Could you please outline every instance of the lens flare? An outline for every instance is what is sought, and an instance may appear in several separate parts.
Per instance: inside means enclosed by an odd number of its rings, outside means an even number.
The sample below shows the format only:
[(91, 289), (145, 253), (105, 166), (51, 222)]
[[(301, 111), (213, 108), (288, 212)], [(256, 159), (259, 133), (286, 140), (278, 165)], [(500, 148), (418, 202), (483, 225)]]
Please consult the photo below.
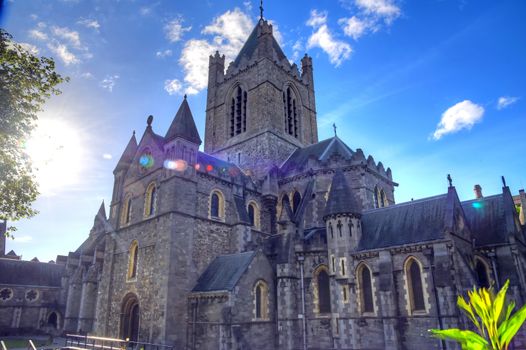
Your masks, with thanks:
[(213, 166), (211, 165), (207, 165), (206, 167), (206, 171), (209, 172), (211, 172), (213, 170)]
[(483, 207), (483, 203), (479, 202), (473, 202), (472, 205), (473, 208), (478, 209), (482, 208)]
[(188, 167), (187, 161), (179, 159), (177, 160), (166, 160), (164, 163), (164, 167), (167, 169), (171, 170), (180, 171), (180, 172), (185, 171)]

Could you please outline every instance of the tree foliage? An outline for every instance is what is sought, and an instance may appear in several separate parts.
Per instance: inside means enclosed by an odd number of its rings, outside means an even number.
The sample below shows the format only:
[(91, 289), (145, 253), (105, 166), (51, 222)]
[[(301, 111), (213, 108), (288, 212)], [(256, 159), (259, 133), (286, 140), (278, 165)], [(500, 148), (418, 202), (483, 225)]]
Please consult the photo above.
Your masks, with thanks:
[(451, 329), (442, 330), (434, 329), (429, 331), (435, 336), (442, 339), (452, 340), (460, 343), (463, 350), (507, 350), (513, 338), (524, 322), (526, 318), (526, 305), (522, 306), (519, 310), (512, 315), (515, 305), (514, 301), (506, 302), (506, 293), (509, 286), (509, 279), (496, 295), (492, 289), (480, 288), (468, 292), (469, 303), (461, 296), (458, 297), (457, 303), (458, 307), (462, 310), (473, 324), (477, 331), (475, 332), (469, 330)]
[[(37, 114), (50, 96), (61, 94), (56, 85), (68, 80), (55, 72), (55, 63), (52, 58), (34, 56), (20, 45), (13, 41), (12, 36), (0, 28), (0, 220), (15, 221), (33, 216), (37, 212), (30, 206), (38, 194), (38, 187), (31, 169), (31, 163), (24, 150), (24, 145), (36, 123)], [(10, 231), (15, 229), (11, 226)]]

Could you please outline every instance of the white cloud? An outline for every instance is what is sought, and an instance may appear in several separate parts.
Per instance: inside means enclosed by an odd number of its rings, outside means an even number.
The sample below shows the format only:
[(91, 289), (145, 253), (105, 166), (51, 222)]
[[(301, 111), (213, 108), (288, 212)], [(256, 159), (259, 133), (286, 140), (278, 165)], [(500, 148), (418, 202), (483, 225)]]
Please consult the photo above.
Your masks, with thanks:
[(457, 132), (463, 129), (471, 129), (474, 124), (481, 121), (484, 113), (484, 108), (481, 106), (476, 104), (469, 100), (465, 100), (458, 103), (448, 109), (444, 112), (438, 125), (432, 136), (433, 140), (438, 140), (444, 136), (444, 135)]
[(519, 97), (505, 96), (501, 96), (503, 97), (499, 97), (497, 105), (497, 109), (500, 110), (501, 110), (515, 103), (519, 100)]
[(167, 91), (169, 95), (172, 95), (181, 93), (183, 86), (183, 84), (177, 79), (173, 79), (171, 80), (165, 80), (164, 87), (165, 91)]
[(47, 45), (50, 50), (62, 60), (65, 65), (76, 64), (80, 62), (76, 55), (71, 52), (66, 45), (58, 43), (50, 43)]
[(180, 57), (179, 62), (183, 67), (185, 74), (184, 81), (197, 92), (205, 88), (206, 88), (208, 75), (208, 57), (217, 47), (209, 43), (205, 40), (199, 40), (193, 39), (186, 42)]
[(181, 17), (177, 17), (169, 22), (169, 23), (165, 25), (164, 29), (166, 34), (167, 39), (171, 42), (175, 42), (180, 41), (184, 33), (191, 30), (191, 26), (189, 27), (183, 27), (183, 18)]
[(85, 72), (80, 75), (80, 76), (85, 79), (94, 79), (94, 77), (92, 73), (90, 72)]
[(185, 72), (184, 82), (186, 87), (184, 89), (187, 94), (196, 94), (207, 86), (209, 56), (215, 52), (216, 50), (225, 55), (225, 59), (227, 64), (235, 58), (253, 29), (254, 24), (250, 16), (237, 8), (228, 11), (213, 19), (211, 23), (203, 28), (202, 33), (214, 36), (210, 40), (204, 39), (191, 39), (186, 42), (182, 51), (179, 61)]
[(306, 24), (309, 26), (314, 27), (318, 27), (326, 23), (327, 21), (327, 11), (324, 11), (318, 12), (318, 10), (314, 9), (315, 10), (311, 10), (310, 18), (307, 20)]
[(111, 160), (112, 159), (112, 155), (108, 153), (104, 153), (103, 155), (102, 153), (102, 158), (107, 160)]
[(355, 5), (366, 13), (383, 19), (387, 23), (391, 23), (395, 19), (400, 16), (401, 12), (400, 8), (397, 6), (393, 0), (355, 0)]
[(110, 92), (112, 92), (117, 80), (119, 79), (119, 76), (117, 75), (108, 75), (100, 82), (100, 86)]
[(37, 29), (33, 29), (29, 31), (29, 35), (31, 38), (43, 41), (46, 41), (48, 38), (47, 34)]
[(38, 19), (38, 15), (34, 14), (30, 14), (30, 18), (33, 20), (37, 20)]
[(326, 23), (327, 21), (327, 12), (319, 12), (316, 10), (311, 10), (311, 16), (306, 24), (313, 27), (317, 30), (309, 37), (307, 44), (307, 48), (319, 47), (329, 55), (330, 62), (336, 66), (338, 66), (345, 60), (349, 58), (352, 52), (351, 46), (346, 42), (335, 39), (328, 27)]
[(345, 35), (349, 36), (356, 40), (363, 35), (369, 26), (368, 21), (362, 20), (355, 16), (354, 16), (350, 18), (343, 18), (338, 21), (339, 24), (342, 25)]
[(73, 46), (77, 48), (81, 48), (81, 44), (79, 32), (68, 29), (70, 28), (64, 27), (59, 27), (55, 26), (53, 27), (52, 28), (52, 33), (57, 37), (65, 40), (70, 42)]
[(252, 1), (244, 1), (243, 3), (243, 7), (244, 6), (246, 10), (250, 12), (251, 11), (253, 7), (252, 6)]
[(83, 20), (79, 20), (77, 23), (82, 25), (86, 27), (87, 28), (91, 28), (98, 32), (100, 25), (98, 21), (93, 19), (82, 19)]
[(172, 50), (168, 49), (167, 50), (161, 51), (157, 51), (156, 53), (156, 57), (160, 58), (164, 58), (167, 57), (172, 56)]
[(24, 244), (25, 243), (29, 243), (31, 240), (32, 242), (32, 236), (26, 235), (21, 236), (15, 235), (14, 234), (14, 239), (10, 242), (13, 243), (20, 243)]
[(142, 16), (146, 16), (150, 14), (151, 14), (152, 10), (152, 8), (148, 7), (144, 6), (146, 7), (141, 7), (139, 11), (139, 12)]
[(341, 25), (345, 35), (349, 36), (356, 40), (362, 36), (370, 32), (374, 33), (378, 31), (384, 26), (390, 26), (401, 14), (401, 9), (396, 4), (394, 0), (354, 0), (354, 5), (358, 12), (357, 14), (349, 18), (342, 18), (337, 22)]
[(39, 48), (34, 45), (27, 43), (19, 43), (19, 44), (22, 48), (28, 52), (33, 55), (38, 55), (39, 53)]

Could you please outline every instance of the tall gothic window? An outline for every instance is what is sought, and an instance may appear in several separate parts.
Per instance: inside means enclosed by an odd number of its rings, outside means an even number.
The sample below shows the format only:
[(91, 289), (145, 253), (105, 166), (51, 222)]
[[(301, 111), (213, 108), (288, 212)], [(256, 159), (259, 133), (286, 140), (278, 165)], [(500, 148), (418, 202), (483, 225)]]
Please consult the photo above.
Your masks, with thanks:
[(128, 270), (127, 277), (128, 279), (132, 279), (136, 278), (137, 274), (138, 252), (138, 243), (135, 239), (131, 244), (129, 250), (129, 257)]
[(371, 270), (364, 264), (362, 264), (358, 269), (358, 275), (360, 286), (361, 296), (362, 312), (374, 312), (374, 306), (372, 284)]
[(407, 289), (408, 287), (409, 299), (411, 308), (411, 312), (418, 311), (426, 311), (425, 303), (424, 298), (424, 294), (420, 264), (413, 258), (410, 258), (406, 265)]
[(250, 201), (248, 205), (247, 210), (249, 219), (251, 226), (257, 228), (255, 229), (259, 229), (260, 223), (260, 219), (259, 214), (260, 216), (259, 210), (257, 205), (254, 201)]
[(144, 217), (148, 217), (154, 214), (155, 210), (156, 201), (157, 197), (157, 193), (155, 183), (151, 183), (147, 188), (145, 196), (145, 200)]
[(297, 138), (299, 133), (298, 117), (297, 106), (297, 100), (294, 93), (289, 86), (283, 93), (284, 114), (285, 124), (285, 130), (288, 134), (293, 136)]
[(131, 195), (126, 195), (124, 201), (123, 206), (121, 210), (121, 225), (125, 225), (130, 223), (131, 219), (132, 204)]
[(255, 316), (256, 319), (268, 319), (269, 315), (268, 306), (268, 286), (265, 281), (259, 280), (256, 284), (254, 288)]
[(301, 194), (300, 196), (299, 192), (295, 191), (293, 195), (293, 210), (294, 214), (296, 213), (299, 207), (301, 200)]
[(326, 268), (320, 268), (316, 278), (317, 289), (318, 293), (318, 309), (319, 313), (330, 313), (331, 311), (330, 286), (329, 275)]
[(238, 85), (235, 89), (232, 96), (230, 110), (230, 136), (232, 137), (242, 133), (246, 131), (247, 117), (247, 92), (245, 91)]
[(210, 198), (210, 208), (209, 210), (210, 218), (217, 219), (224, 219), (225, 214), (224, 205), (224, 198), (221, 192), (217, 190), (215, 190), (211, 193)]

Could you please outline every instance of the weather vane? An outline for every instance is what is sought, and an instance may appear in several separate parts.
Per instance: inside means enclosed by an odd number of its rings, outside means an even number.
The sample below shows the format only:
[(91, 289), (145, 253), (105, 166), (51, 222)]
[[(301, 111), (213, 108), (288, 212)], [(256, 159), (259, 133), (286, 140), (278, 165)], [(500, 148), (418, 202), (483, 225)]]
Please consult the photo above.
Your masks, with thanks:
[(263, 17), (263, 0), (260, 0), (260, 8), (259, 6), (260, 12), (260, 18), (262, 21)]
[(334, 135), (337, 136), (337, 127), (335, 123), (333, 123)]

